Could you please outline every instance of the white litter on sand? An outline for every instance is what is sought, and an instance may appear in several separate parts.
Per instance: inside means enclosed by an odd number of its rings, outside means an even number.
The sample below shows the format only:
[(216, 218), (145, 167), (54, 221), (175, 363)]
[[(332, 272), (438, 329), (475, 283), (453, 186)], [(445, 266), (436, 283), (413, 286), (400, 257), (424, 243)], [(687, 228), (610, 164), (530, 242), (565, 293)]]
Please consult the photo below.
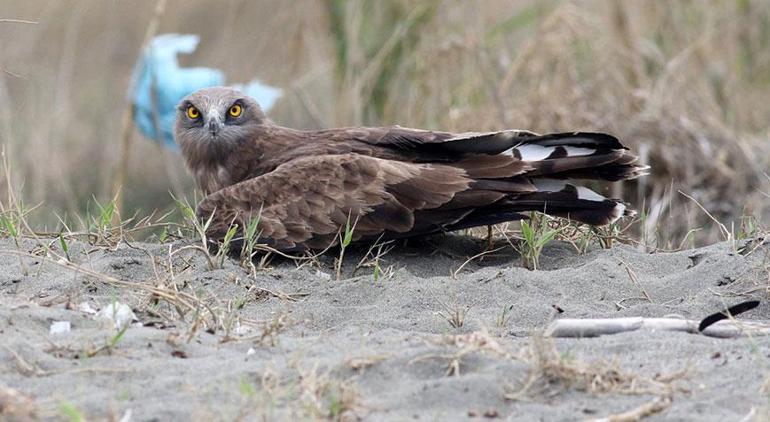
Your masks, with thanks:
[(70, 321), (54, 321), (50, 327), (50, 335), (57, 335), (67, 333), (71, 331), (71, 325)]
[(95, 314), (95, 319), (102, 319), (111, 321), (116, 329), (121, 330), (129, 324), (135, 321), (138, 321), (137, 317), (128, 305), (118, 302), (112, 302)]

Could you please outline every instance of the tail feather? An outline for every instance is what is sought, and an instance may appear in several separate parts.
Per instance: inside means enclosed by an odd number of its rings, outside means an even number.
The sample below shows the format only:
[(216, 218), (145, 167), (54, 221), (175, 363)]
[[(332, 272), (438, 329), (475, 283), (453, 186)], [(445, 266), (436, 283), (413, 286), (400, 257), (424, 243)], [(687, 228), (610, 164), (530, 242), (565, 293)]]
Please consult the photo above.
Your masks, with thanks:
[[(521, 218), (521, 212), (538, 211), (593, 225), (604, 225), (617, 221), (620, 217), (636, 215), (623, 201), (605, 197), (579, 183), (578, 179), (613, 181), (633, 179), (646, 174), (649, 167), (636, 164), (638, 158), (614, 137), (606, 134), (576, 132), (541, 135), (505, 132), (494, 134), (476, 134), (474, 138), (458, 138), (453, 146), (473, 154), (493, 153), (487, 150), (490, 144), (503, 156), (513, 157), (522, 165), (505, 174), (498, 173), (502, 165), (474, 158), (461, 165), (475, 181), (470, 189), (482, 189), (504, 193), (504, 197), (493, 204), (483, 206), (464, 216), (452, 225), (451, 229), (469, 227)], [(484, 148), (479, 146), (478, 137), (488, 138)], [(511, 146), (506, 149), (499, 149), (506, 141)]]
[(609, 149), (613, 150), (618, 149), (626, 150), (627, 148), (615, 137), (611, 135), (603, 133), (587, 132), (567, 132), (563, 133), (555, 133), (530, 137), (521, 139), (520, 145), (536, 144), (545, 147), (577, 147), (593, 149)]
[(644, 175), (647, 168), (636, 164), (637, 157), (624, 146), (614, 137), (605, 134), (576, 132), (570, 133), (553, 134), (536, 137), (527, 138), (525, 142), (506, 151), (535, 169), (527, 175), (566, 179), (594, 179), (612, 181), (632, 179)]
[(610, 181), (613, 182), (627, 180), (632, 180), (649, 174), (650, 166), (641, 166), (634, 164), (612, 164), (595, 168), (579, 169), (571, 170), (556, 174), (548, 175), (551, 177), (563, 179), (586, 179)]
[(624, 216), (635, 215), (634, 211), (629, 209), (621, 200), (607, 198), (575, 182), (576, 179), (588, 179), (610, 181), (616, 181), (633, 179), (647, 174), (649, 167), (636, 164), (638, 158), (619, 142), (617, 138), (607, 134), (574, 132), (576, 133), (560, 133), (528, 138), (523, 143), (512, 148), (507, 152), (523, 161), (535, 170), (527, 173), (538, 192), (522, 195), (512, 200), (516, 207), (537, 206), (539, 211), (595, 225), (609, 224)]
[(532, 202), (543, 207), (539, 211), (594, 225), (605, 225), (616, 221), (623, 216), (634, 216), (635, 212), (627, 207), (625, 203), (619, 200), (607, 198), (584, 186), (579, 185), (571, 181), (551, 179), (539, 179), (534, 182), (538, 192), (521, 197), (516, 201), (522, 201)]
[(473, 212), (463, 215), (445, 230), (453, 230), (483, 225), (494, 224), (523, 218), (523, 212), (537, 211), (583, 223), (600, 226), (612, 223), (624, 216), (634, 216), (635, 212), (629, 209), (626, 204), (621, 201), (607, 198), (586, 187), (578, 185), (573, 182), (553, 179), (540, 179), (533, 182), (538, 191), (517, 195), (509, 195), (495, 203), (474, 209)]

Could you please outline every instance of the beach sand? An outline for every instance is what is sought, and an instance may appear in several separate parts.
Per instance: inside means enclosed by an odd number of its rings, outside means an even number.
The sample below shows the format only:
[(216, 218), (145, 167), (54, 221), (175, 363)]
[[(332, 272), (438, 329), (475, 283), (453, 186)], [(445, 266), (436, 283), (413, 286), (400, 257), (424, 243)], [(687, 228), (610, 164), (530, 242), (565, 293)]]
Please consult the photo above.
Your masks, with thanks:
[[(519, 420), (585, 420), (636, 410), (654, 420), (756, 420), (770, 417), (764, 384), (770, 380), (770, 337), (752, 336), (724, 339), (680, 332), (642, 330), (590, 338), (544, 338), (544, 327), (557, 318), (678, 317), (697, 320), (743, 300), (766, 298), (770, 247), (756, 242), (727, 242), (695, 250), (649, 254), (624, 244), (580, 254), (571, 244), (554, 242), (545, 248), (538, 271), (524, 269), (511, 248), (465, 263), (484, 248), (483, 240), (448, 234), (395, 247), (380, 259), (377, 278), (373, 264), (353, 270), (367, 251), (359, 247), (347, 250), (338, 281), (332, 251), (314, 261), (298, 262), (277, 258), (252, 274), (235, 260), (227, 259), (221, 269), (210, 269), (205, 256), (180, 241), (171, 244), (123, 243), (113, 249), (78, 243), (69, 244), (71, 264), (46, 259), (38, 241), (24, 240), (19, 249), (42, 256), (20, 258), (13, 240), (0, 240), (0, 308), (0, 420), (65, 419), (79, 415), (88, 420), (286, 420), (293, 419), (434, 420), (500, 419)], [(110, 317), (96, 318), (92, 313), (119, 303), (129, 305), (137, 318), (120, 336)], [(770, 305), (764, 302), (738, 319), (770, 320)], [(55, 322), (69, 322), (71, 329), (51, 334)], [(58, 240), (42, 241), (60, 252)]]

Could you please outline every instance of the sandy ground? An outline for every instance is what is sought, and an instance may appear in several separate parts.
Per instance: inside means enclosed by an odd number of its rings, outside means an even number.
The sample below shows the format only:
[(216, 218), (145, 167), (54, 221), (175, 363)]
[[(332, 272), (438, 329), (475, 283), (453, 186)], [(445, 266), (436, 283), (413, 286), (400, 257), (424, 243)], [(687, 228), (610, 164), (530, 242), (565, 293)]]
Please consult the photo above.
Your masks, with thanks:
[[(651, 402), (660, 408), (648, 420), (763, 420), (767, 414), (768, 394), (761, 388), (770, 378), (770, 337), (756, 336), (726, 339), (676, 332), (640, 331), (590, 338), (543, 339), (542, 331), (552, 319), (632, 316), (700, 318), (748, 298), (766, 297), (770, 246), (724, 243), (701, 249), (670, 253), (647, 254), (625, 245), (579, 254), (570, 244), (552, 243), (544, 252), (541, 271), (523, 269), (514, 251), (503, 250), (452, 273), (483, 247), (482, 242), (457, 235), (439, 237), (393, 249), (379, 262), (383, 275), (375, 279), (371, 265), (352, 272), (366, 250), (348, 250), (340, 281), (334, 274), (333, 253), (303, 265), (278, 258), (252, 276), (233, 259), (221, 269), (210, 270), (202, 254), (192, 250), (177, 252), (184, 244), (124, 244), (112, 249), (72, 243), (70, 259), (81, 267), (113, 278), (84, 274), (42, 258), (23, 258), (28, 275), (23, 275), (18, 255), (0, 254), (0, 419), (71, 419), (80, 416), (89, 420), (271, 420), (339, 418), (345, 420), (454, 420), (499, 418), (513, 420), (580, 420), (612, 416)], [(110, 321), (91, 314), (114, 303), (129, 304), (138, 320), (120, 336)], [(740, 319), (769, 320), (770, 308), (765, 302)], [(70, 322), (71, 330), (52, 335), (52, 323)], [(35, 242), (25, 241), (20, 249), (43, 255)], [(17, 250), (12, 241), (1, 240), (0, 251)], [(193, 296), (161, 297), (176, 290)]]

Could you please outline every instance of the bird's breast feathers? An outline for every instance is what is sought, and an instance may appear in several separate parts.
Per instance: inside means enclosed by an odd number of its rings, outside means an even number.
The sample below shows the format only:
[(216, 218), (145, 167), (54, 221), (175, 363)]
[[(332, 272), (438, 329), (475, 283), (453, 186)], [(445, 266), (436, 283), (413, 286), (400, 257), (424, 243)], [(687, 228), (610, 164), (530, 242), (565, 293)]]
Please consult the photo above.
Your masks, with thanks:
[(196, 181), (198, 186), (207, 194), (217, 191), (232, 184), (233, 183), (231, 175), (227, 168), (221, 165), (213, 167), (200, 166), (195, 172)]

